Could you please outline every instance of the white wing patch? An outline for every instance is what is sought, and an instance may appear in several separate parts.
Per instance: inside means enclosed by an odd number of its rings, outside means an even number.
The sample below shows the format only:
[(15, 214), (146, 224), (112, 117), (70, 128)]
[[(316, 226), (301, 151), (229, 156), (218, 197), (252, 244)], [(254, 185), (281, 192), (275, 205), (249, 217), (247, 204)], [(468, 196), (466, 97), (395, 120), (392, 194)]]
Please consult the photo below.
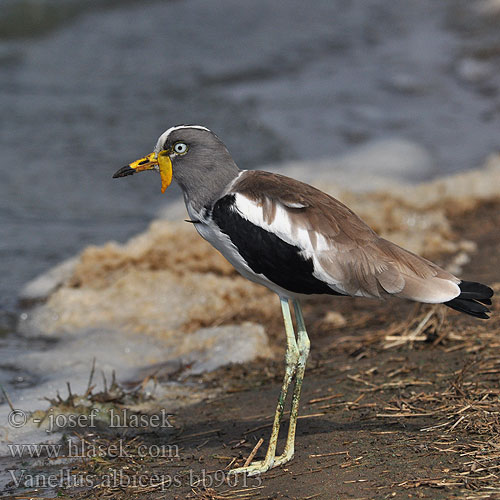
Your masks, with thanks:
[(311, 231), (296, 224), (291, 217), (284, 206), (276, 202), (276, 212), (273, 220), (270, 224), (264, 220), (263, 207), (239, 193), (235, 194), (235, 206), (241, 216), (256, 225), (274, 234), (287, 243), (301, 249), (301, 253), (304, 259), (312, 259), (314, 269), (313, 276), (322, 281), (339, 293), (346, 293), (340, 282), (332, 278), (322, 267), (319, 263), (317, 258), (317, 254), (324, 251), (328, 251), (331, 255), (337, 251), (323, 235), (315, 231)]
[[(306, 258), (310, 257), (314, 252), (319, 252), (332, 249), (328, 242), (322, 234), (307, 229), (296, 224), (290, 216), (285, 206), (278, 202), (274, 201), (276, 211), (273, 219), (270, 223), (266, 221), (264, 216), (263, 207), (248, 198), (240, 193), (235, 193), (235, 206), (241, 216), (250, 222), (274, 234), (287, 243), (299, 247)], [(302, 204), (290, 208), (303, 208)]]
[(284, 205), (289, 208), (300, 209), (305, 208), (308, 206), (299, 202), (284, 202)]
[[(274, 201), (276, 208), (275, 217), (270, 224), (265, 220), (263, 207), (241, 194), (236, 192), (235, 197), (235, 206), (241, 216), (256, 225), (274, 234), (287, 243), (301, 249), (301, 255), (306, 259), (312, 259), (314, 271), (313, 276), (330, 286), (333, 290), (343, 294), (361, 296), (372, 296), (371, 294), (358, 290), (354, 293), (347, 291), (340, 280), (334, 278), (326, 271), (318, 260), (318, 256), (323, 252), (328, 252), (330, 259), (334, 258), (338, 251), (322, 234), (312, 230), (309, 230), (296, 224), (284, 205)], [(289, 208), (300, 208), (298, 206)]]

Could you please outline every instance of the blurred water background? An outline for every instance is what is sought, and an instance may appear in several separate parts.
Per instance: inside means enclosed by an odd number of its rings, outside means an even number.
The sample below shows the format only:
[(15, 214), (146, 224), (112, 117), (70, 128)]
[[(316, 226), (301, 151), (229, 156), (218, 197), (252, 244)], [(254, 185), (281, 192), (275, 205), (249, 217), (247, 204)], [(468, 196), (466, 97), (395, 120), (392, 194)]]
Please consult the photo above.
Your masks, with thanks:
[(426, 178), (473, 167), (499, 146), (500, 109), (498, 60), (500, 37), (494, 13), (483, 13), (461, 1), (319, 0), (307, 7), (301, 0), (236, 2), (229, 0), (124, 1), (112, 0), (2, 0), (0, 15), (0, 105), (1, 109), (0, 162), (0, 311), (15, 311), (17, 291), (26, 281), (89, 244), (114, 239), (122, 241), (145, 227), (161, 205), (179, 195), (174, 189), (160, 197), (157, 176), (143, 175), (131, 182), (111, 180), (113, 171), (151, 149), (160, 132), (175, 123), (199, 123), (210, 127), (222, 137), (241, 167), (249, 168), (289, 160), (317, 159), (341, 154), (356, 146), (379, 138), (396, 137), (413, 141), (430, 153), (433, 169), (422, 174)]

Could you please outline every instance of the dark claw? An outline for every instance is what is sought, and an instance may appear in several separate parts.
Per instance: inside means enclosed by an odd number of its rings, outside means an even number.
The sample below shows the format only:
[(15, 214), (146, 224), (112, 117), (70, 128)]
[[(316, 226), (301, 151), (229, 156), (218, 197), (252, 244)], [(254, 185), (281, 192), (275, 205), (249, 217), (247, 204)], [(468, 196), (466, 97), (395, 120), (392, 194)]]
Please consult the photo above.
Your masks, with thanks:
[(121, 168), (116, 172), (113, 174), (113, 178), (117, 178), (135, 174), (136, 172), (136, 170), (135, 170), (128, 165)]

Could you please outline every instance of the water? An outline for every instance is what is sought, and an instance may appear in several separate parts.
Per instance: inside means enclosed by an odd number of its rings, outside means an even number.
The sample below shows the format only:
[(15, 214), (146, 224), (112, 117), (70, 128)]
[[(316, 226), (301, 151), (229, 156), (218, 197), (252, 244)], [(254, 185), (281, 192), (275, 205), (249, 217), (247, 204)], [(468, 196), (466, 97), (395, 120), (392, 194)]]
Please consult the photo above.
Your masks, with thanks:
[[(301, 0), (243, 2), (191, 0), (148, 2), (10, 0), (0, 14), (0, 104), (2, 109), (0, 211), (0, 310), (14, 310), (17, 290), (29, 279), (87, 245), (113, 239), (123, 240), (145, 227), (167, 197), (160, 196), (157, 177), (144, 175), (131, 182), (111, 180), (111, 174), (119, 167), (150, 150), (161, 131), (175, 123), (201, 123), (219, 132), (241, 166), (248, 167), (290, 159), (312, 159), (341, 154), (366, 141), (395, 136), (416, 141), (432, 153), (436, 175), (477, 166), (498, 144), (498, 83), (496, 59), (472, 58), (480, 40), (491, 45), (491, 29), (483, 33), (471, 22), (460, 24), (469, 13), (457, 2), (411, 1), (407, 2), (324, 0), (307, 10)], [(179, 195), (171, 188), (168, 198)]]

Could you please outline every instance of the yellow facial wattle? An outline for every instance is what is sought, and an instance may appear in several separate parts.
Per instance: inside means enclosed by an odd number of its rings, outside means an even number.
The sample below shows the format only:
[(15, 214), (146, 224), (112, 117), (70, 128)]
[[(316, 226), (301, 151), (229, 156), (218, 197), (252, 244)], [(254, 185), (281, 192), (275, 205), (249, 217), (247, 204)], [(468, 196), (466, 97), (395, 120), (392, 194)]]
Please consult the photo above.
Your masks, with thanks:
[(158, 155), (157, 162), (158, 162), (161, 179), (161, 191), (163, 194), (172, 181), (172, 163), (170, 157), (167, 152), (163, 152)]

